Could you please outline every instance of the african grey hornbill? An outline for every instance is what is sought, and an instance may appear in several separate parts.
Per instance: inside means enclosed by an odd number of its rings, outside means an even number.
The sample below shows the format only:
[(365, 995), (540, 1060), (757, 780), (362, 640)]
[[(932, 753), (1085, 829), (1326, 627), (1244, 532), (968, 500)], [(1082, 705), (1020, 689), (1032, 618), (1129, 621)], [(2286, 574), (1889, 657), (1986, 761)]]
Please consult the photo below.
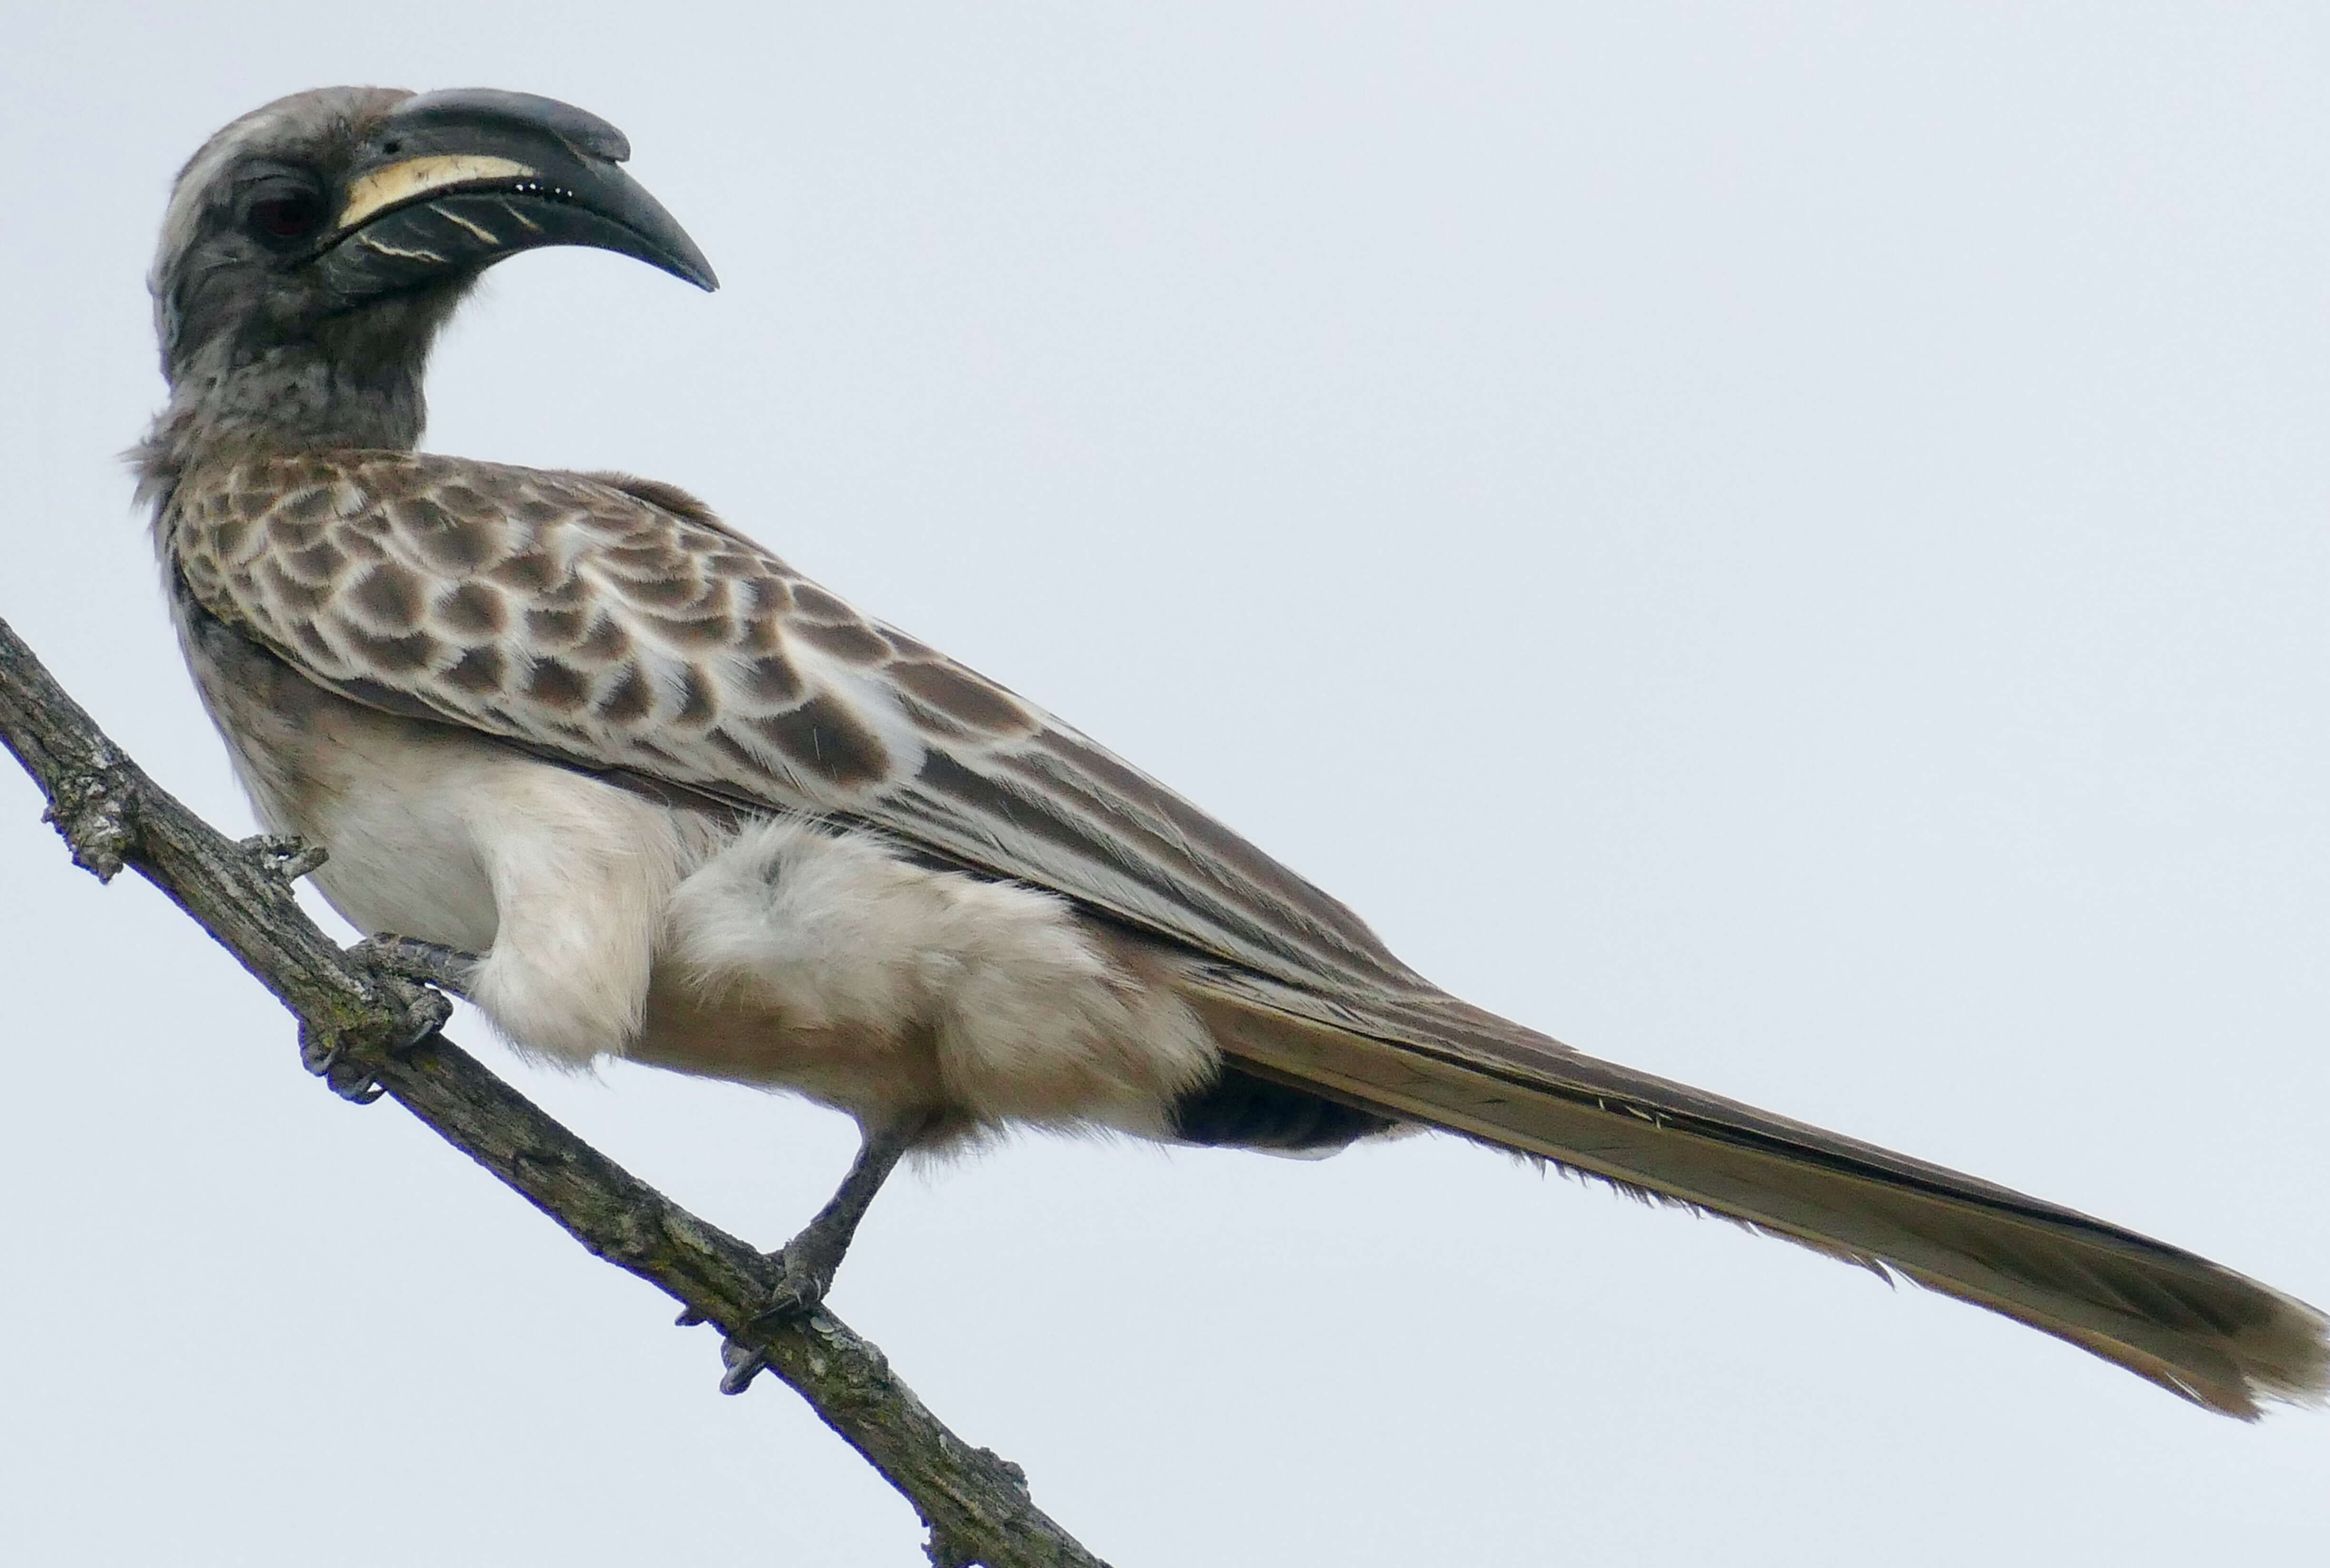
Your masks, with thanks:
[(137, 454), (186, 658), (262, 821), (329, 847), (317, 883), (383, 955), (463, 989), (520, 1049), (574, 1065), (611, 1055), (802, 1094), (853, 1115), (867, 1144), (841, 1194), (788, 1248), (781, 1310), (822, 1293), (865, 1202), (904, 1150), (945, 1148), (1006, 1125), (1097, 1126), (1158, 1138), (1312, 1153), (1416, 1124), (1443, 1129), (1749, 1224), (2018, 1318), (2225, 1413), (2322, 1395), (2330, 1373), (2322, 1314), (2203, 1259), (2008, 1190), (1585, 1055), (1440, 992), (1394, 958), (1354, 915), (1151, 779), (1015, 695), (824, 592), (678, 489), (620, 475), (549, 472), (421, 454), (422, 370), (434, 334), (488, 264), (538, 245), (597, 245), (713, 288), (712, 271), (678, 225), (621, 171), (625, 138), (582, 110), (518, 93), (330, 89), (287, 98), (226, 126), (179, 175), (151, 279), (170, 401)]

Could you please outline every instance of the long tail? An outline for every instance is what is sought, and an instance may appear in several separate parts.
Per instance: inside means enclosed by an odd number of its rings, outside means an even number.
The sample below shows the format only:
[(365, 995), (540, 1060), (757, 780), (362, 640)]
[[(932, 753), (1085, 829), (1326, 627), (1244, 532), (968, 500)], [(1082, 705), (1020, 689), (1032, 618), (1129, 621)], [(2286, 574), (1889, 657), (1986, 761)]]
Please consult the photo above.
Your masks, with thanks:
[(2059, 1337), (2212, 1410), (2254, 1420), (2262, 1399), (2318, 1403), (2330, 1391), (2330, 1321), (2313, 1308), (2201, 1257), (2002, 1187), (1588, 1056), (1451, 998), (1427, 994), (1354, 1004), (1272, 983), (1245, 972), (1205, 967), (1190, 974), (1181, 987), (1239, 1069), (1353, 1106), (1440, 1127), (1668, 1200), (1714, 1213), (1882, 1272), (1887, 1270)]

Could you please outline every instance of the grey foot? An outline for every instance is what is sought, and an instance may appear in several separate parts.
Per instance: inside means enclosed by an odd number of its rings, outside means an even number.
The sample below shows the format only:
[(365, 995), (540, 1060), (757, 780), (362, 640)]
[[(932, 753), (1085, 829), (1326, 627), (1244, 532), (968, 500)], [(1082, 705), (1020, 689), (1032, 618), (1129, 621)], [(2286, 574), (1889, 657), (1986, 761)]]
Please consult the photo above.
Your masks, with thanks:
[[(762, 1330), (814, 1312), (825, 1299), (848, 1246), (848, 1238), (843, 1235), (836, 1246), (830, 1238), (814, 1235), (814, 1225), (773, 1256), (781, 1270), (780, 1280), (763, 1307), (750, 1319), (749, 1327)], [(766, 1354), (732, 1338), (724, 1343), (722, 1353), (725, 1370), (718, 1386), (724, 1394), (742, 1393), (767, 1365)]]
[[(370, 1104), (385, 1091), (373, 1076), (377, 1068), (365, 1069), (349, 1060), (345, 1039), (338, 1033), (320, 1033), (303, 1022), (298, 1036), (302, 1064), (344, 1099), (358, 1104)], [(415, 992), (405, 1013), (403, 1035), (388, 1047), (393, 1053), (403, 1053), (436, 1034), (450, 1017), (451, 1005), (433, 990)]]
[(299, 1032), (299, 1045), (302, 1065), (311, 1073), (325, 1080), (327, 1086), (342, 1098), (356, 1104), (370, 1104), (385, 1092), (368, 1072), (357, 1068), (348, 1062), (342, 1040), (336, 1034), (320, 1034), (303, 1023)]
[[(350, 1060), (345, 1038), (336, 1032), (320, 1032), (303, 1023), (299, 1037), (302, 1063), (311, 1073), (323, 1078), (336, 1094), (355, 1103), (369, 1104), (384, 1092), (369, 1072)], [(379, 963), (360, 945), (349, 950), (359, 961), (391, 978), (389, 987), (403, 1007), (402, 1035), (387, 1044), (391, 1054), (406, 1052), (435, 1034), (450, 1019), (451, 1003), (437, 990), (418, 988), (408, 983), (401, 971)]]
[(771, 1325), (816, 1310), (830, 1289), (849, 1242), (847, 1235), (837, 1239), (814, 1234), (814, 1227), (791, 1241), (775, 1257), (782, 1274), (766, 1306), (752, 1319), (754, 1326)]
[[(348, 949), (349, 957), (386, 981), (384, 987), (404, 1008), (404, 1037), (389, 1044), (391, 1053), (403, 1053), (436, 1034), (450, 1018), (452, 1006), (441, 991), (460, 995), (478, 961), (471, 956), (436, 945), (385, 935), (361, 941)], [(349, 1062), (345, 1042), (335, 1033), (321, 1034), (303, 1025), (299, 1041), (303, 1064), (345, 1099), (368, 1104), (384, 1092), (370, 1073)], [(256, 856), (296, 857), (297, 841), (252, 840), (244, 846)], [(437, 989), (415, 989), (414, 982)]]
[[(914, 1112), (866, 1130), (857, 1157), (838, 1189), (820, 1212), (771, 1260), (778, 1265), (780, 1279), (767, 1303), (752, 1319), (748, 1327), (765, 1328), (814, 1311), (825, 1298), (867, 1206), (901, 1158), (915, 1145), (931, 1120), (927, 1112)], [(730, 1339), (722, 1350), (727, 1369), (720, 1385), (723, 1393), (742, 1393), (767, 1364), (763, 1354)]]
[(350, 956), (379, 970), (466, 997), (481, 959), (479, 956), (445, 946), (389, 933), (378, 933), (357, 943), (349, 949)]
[(761, 1372), (768, 1367), (767, 1353), (732, 1338), (723, 1342), (721, 1351), (725, 1370), (717, 1387), (721, 1393), (733, 1396), (744, 1393)]

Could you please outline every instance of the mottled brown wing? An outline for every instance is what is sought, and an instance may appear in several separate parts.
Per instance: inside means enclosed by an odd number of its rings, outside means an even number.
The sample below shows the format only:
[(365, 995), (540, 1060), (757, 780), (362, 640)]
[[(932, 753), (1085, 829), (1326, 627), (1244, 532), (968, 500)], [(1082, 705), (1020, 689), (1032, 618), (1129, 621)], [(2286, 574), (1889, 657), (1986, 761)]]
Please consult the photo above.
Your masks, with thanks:
[(1975, 1179), (1580, 1053), (1439, 993), (1397, 962), (1350, 912), (1148, 779), (1003, 689), (851, 610), (676, 492), (646, 483), (384, 453), (254, 460), (184, 488), (163, 521), (185, 587), (204, 607), (277, 650), (318, 684), (389, 710), (431, 714), (593, 770), (630, 773), (753, 808), (822, 812), (884, 829), (927, 854), (1058, 891), (1191, 950), (1184, 993), (1244, 1068), (1551, 1158), (1634, 1188), (1721, 1213), (1844, 1258), (1887, 1267), (2057, 1335), (2218, 1410), (2249, 1416), (2259, 1397), (2320, 1398), (2325, 1381), (2325, 1319), (2307, 1307), (2190, 1253)]
[(185, 487), (166, 519), (180, 572), (198, 603), (280, 652), (318, 684), (389, 710), (429, 713), (601, 770), (626, 770), (756, 808), (826, 813), (878, 827), (947, 859), (1063, 893), (1119, 919), (1288, 983), (1409, 993), (1427, 989), (1347, 910), (1154, 781), (1018, 697), (899, 632), (863, 617), (674, 489), (619, 476), (567, 475), (409, 453), (255, 458)]

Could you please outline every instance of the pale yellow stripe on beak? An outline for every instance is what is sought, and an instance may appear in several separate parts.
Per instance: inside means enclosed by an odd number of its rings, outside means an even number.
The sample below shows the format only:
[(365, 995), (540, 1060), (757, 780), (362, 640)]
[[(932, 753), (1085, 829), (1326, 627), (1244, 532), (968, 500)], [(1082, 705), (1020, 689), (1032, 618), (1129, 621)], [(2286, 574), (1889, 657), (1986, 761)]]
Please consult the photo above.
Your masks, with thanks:
[(335, 227), (345, 231), (383, 210), (440, 188), (476, 182), (532, 176), (537, 171), (510, 159), (489, 156), (437, 155), (412, 158), (372, 172), (355, 181)]

